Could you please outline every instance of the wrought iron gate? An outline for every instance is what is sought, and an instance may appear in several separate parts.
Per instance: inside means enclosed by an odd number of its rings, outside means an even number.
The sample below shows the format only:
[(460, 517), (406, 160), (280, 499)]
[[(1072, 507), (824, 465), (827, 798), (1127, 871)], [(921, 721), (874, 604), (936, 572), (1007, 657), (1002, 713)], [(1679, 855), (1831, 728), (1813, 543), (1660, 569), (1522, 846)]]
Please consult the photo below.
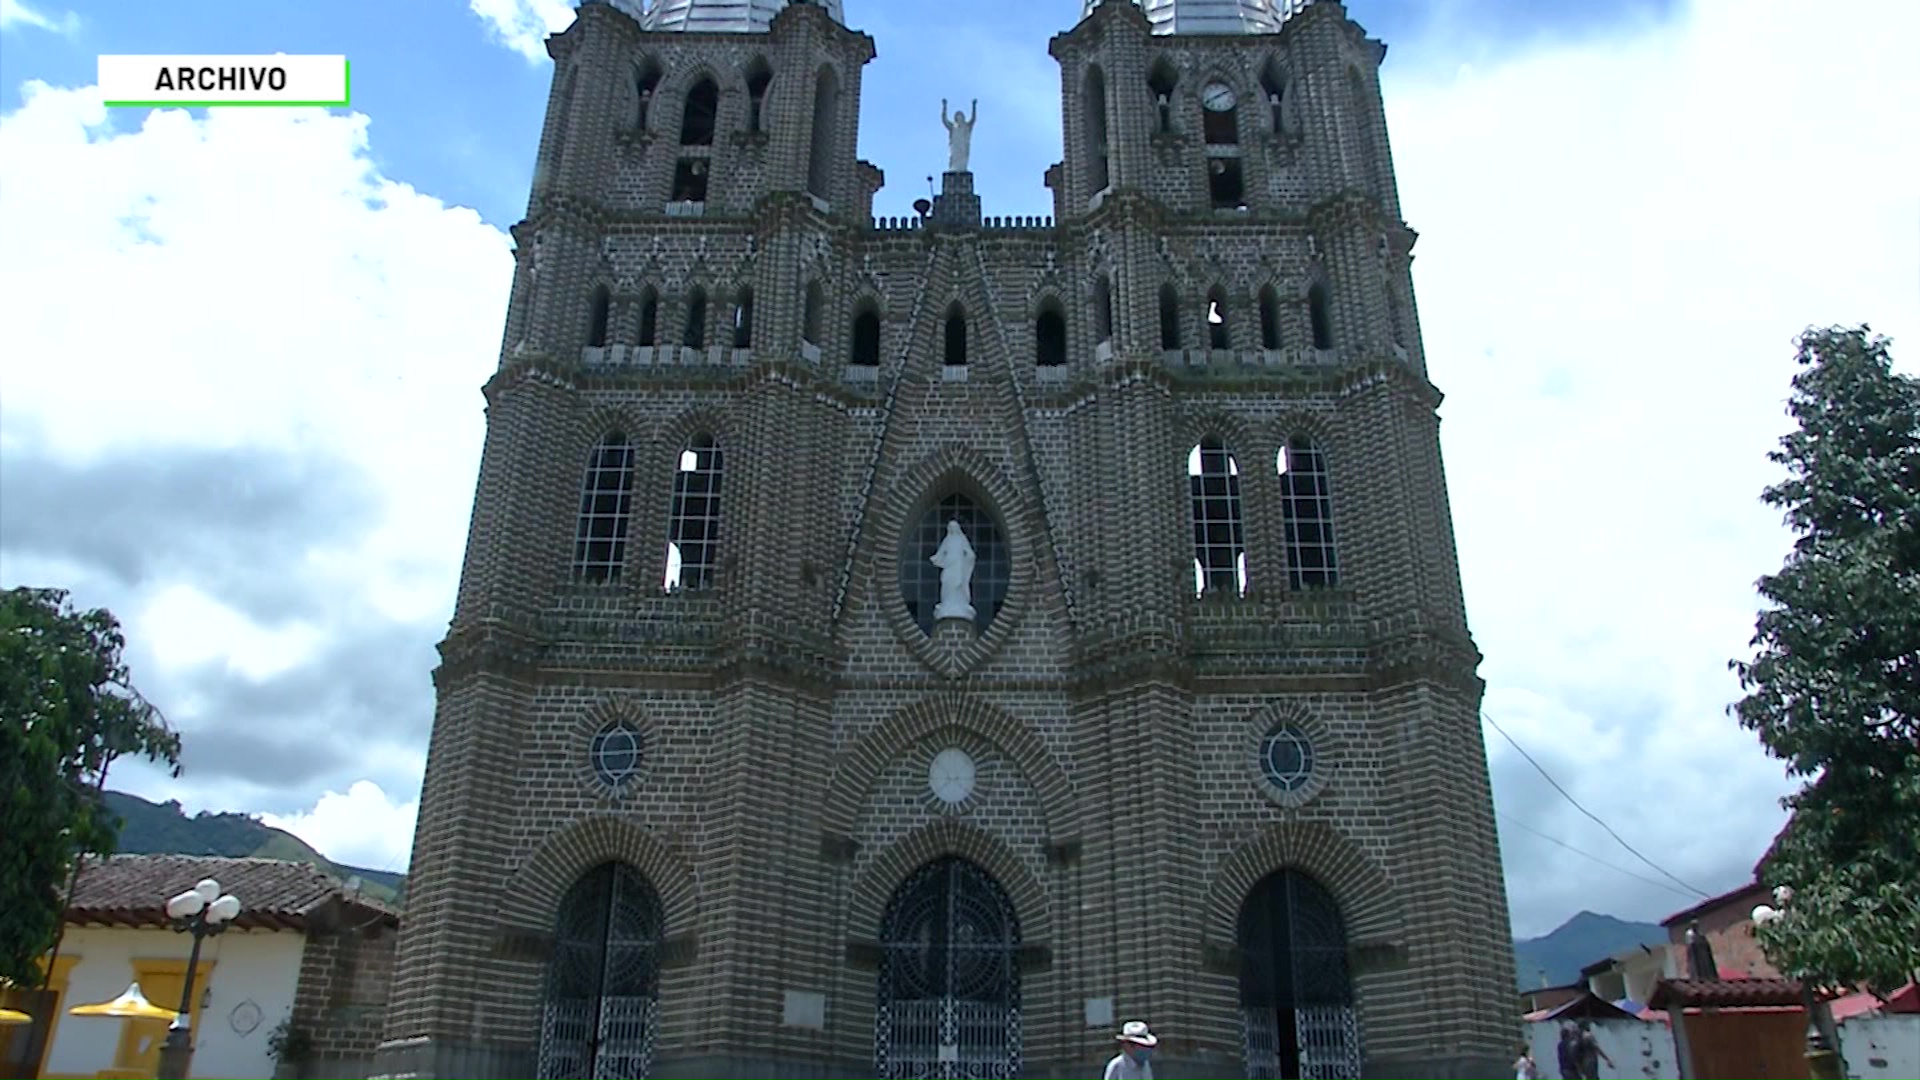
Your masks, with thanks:
[(880, 926), (882, 953), (876, 999), (875, 1068), (882, 1080), (1011, 1080), (1020, 1073), (1021, 1024), (1017, 958), (1020, 931), (1009, 898), (988, 873), (965, 859), (946, 857), (923, 866), (896, 891)]
[(1262, 880), (1247, 897), (1239, 919), (1242, 1021), (1247, 1074), (1250, 1080), (1352, 1080), (1360, 1075), (1361, 1050), (1347, 961), (1344, 925), (1332, 898), (1321, 885), (1298, 871), (1282, 870)]
[(589, 871), (571, 888), (561, 903), (543, 1013), (538, 1067), (541, 1080), (643, 1080), (649, 1073), (658, 1013), (658, 954), (664, 917), (657, 894), (637, 872), (624, 864), (608, 863)]

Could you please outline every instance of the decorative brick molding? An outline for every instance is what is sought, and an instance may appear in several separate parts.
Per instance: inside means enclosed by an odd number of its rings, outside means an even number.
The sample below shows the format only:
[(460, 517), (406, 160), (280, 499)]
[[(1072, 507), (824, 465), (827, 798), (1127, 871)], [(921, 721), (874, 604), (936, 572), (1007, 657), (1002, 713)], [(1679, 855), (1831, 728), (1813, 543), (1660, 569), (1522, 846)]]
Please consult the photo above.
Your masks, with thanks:
[(1368, 939), (1398, 941), (1404, 932), (1400, 897), (1385, 873), (1351, 841), (1321, 822), (1279, 822), (1268, 825), (1237, 846), (1215, 871), (1206, 891), (1204, 941), (1223, 946), (1235, 942), (1241, 905), (1254, 886), (1268, 874), (1286, 867), (1307, 873), (1327, 888), (1340, 908), (1349, 941)]
[(578, 820), (550, 835), (510, 877), (500, 894), (498, 924), (548, 933), (562, 896), (584, 872), (603, 862), (617, 860), (631, 864), (660, 894), (667, 937), (693, 927), (697, 889), (693, 876), (677, 854), (643, 828), (617, 817), (597, 815)]
[(843, 837), (855, 833), (859, 815), (879, 775), (910, 747), (947, 727), (967, 731), (991, 743), (1014, 762), (1044, 809), (1049, 836), (1071, 836), (1078, 827), (1072, 783), (1040, 736), (1018, 717), (982, 699), (957, 691), (925, 699), (899, 710), (854, 742), (841, 756), (828, 789), (822, 816), (824, 828)]
[(1008, 894), (1019, 922), (1022, 944), (1044, 944), (1052, 939), (1052, 906), (1045, 888), (999, 838), (962, 821), (946, 818), (915, 830), (877, 854), (865, 873), (853, 882), (848, 907), (849, 927), (878, 927), (896, 888), (919, 867), (936, 858), (952, 854), (972, 861), (988, 872)]

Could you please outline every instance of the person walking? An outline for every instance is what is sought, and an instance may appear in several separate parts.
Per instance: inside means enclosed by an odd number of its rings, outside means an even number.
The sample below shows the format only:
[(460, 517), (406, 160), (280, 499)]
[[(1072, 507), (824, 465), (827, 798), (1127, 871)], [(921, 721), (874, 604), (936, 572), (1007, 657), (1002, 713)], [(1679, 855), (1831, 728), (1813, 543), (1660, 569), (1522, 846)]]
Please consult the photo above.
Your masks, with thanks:
[(1579, 1028), (1571, 1020), (1562, 1023), (1556, 1049), (1557, 1063), (1561, 1080), (1583, 1080), (1584, 1075), (1579, 1060)]
[(1152, 1080), (1151, 1055), (1158, 1041), (1144, 1021), (1127, 1021), (1117, 1036), (1121, 1052), (1109, 1061), (1104, 1074), (1104, 1080)]
[(1528, 1044), (1522, 1043), (1519, 1047), (1519, 1055), (1513, 1066), (1516, 1080), (1542, 1080), (1540, 1070)]
[(1618, 1068), (1601, 1047), (1591, 1028), (1590, 1022), (1582, 1021), (1579, 1026), (1576, 1047), (1578, 1063), (1582, 1080), (1600, 1080), (1600, 1063), (1603, 1059), (1610, 1070)]

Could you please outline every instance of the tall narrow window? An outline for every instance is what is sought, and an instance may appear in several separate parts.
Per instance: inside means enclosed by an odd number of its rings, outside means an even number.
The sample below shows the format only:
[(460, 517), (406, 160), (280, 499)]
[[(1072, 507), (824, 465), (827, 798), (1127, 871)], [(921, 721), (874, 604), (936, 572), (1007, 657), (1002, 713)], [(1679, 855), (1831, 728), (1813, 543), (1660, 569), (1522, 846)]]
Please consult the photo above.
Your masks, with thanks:
[(748, 349), (752, 348), (753, 326), (753, 297), (751, 288), (743, 286), (738, 292), (733, 309), (732, 324), (732, 347), (736, 349)]
[(821, 288), (817, 280), (809, 280), (804, 292), (802, 328), (802, 337), (804, 341), (817, 345), (821, 341), (823, 297)]
[(1335, 347), (1330, 315), (1328, 294), (1324, 284), (1317, 282), (1310, 287), (1308, 297), (1308, 308), (1313, 348), (1320, 350), (1327, 350)]
[(1294, 590), (1337, 585), (1337, 567), (1328, 472), (1324, 454), (1310, 437), (1294, 436), (1278, 453), (1277, 466), (1281, 483), (1282, 507), (1290, 585)]
[(711, 77), (703, 77), (689, 89), (684, 105), (680, 141), (682, 146), (707, 146), (713, 143), (718, 114), (719, 88)]
[(755, 56), (748, 66), (746, 72), (746, 85), (749, 105), (748, 130), (755, 132), (764, 131), (766, 122), (765, 109), (772, 73), (764, 57)]
[(1378, 186), (1380, 174), (1376, 128), (1375, 100), (1366, 81), (1356, 67), (1349, 66), (1347, 73), (1348, 90), (1351, 103), (1360, 185), (1363, 191), (1371, 192)]
[(1260, 85), (1267, 110), (1267, 119), (1272, 133), (1279, 134), (1285, 131), (1284, 110), (1285, 79), (1277, 57), (1269, 56), (1261, 69)]
[(638, 346), (649, 347), (658, 344), (658, 294), (651, 285), (643, 290), (640, 299), (639, 311)]
[(964, 310), (956, 304), (949, 311), (946, 317), (944, 331), (944, 363), (949, 366), (959, 366), (967, 364), (967, 328)]
[(685, 346), (695, 349), (703, 349), (706, 345), (707, 299), (704, 288), (696, 286), (688, 298), (682, 342)]
[(1216, 285), (1208, 294), (1206, 317), (1209, 349), (1224, 350), (1231, 348), (1231, 338), (1227, 317), (1227, 303), (1224, 289)]
[(1089, 66), (1083, 81), (1082, 92), (1083, 105), (1084, 149), (1088, 162), (1091, 189), (1095, 192), (1104, 191), (1110, 184), (1108, 152), (1106, 85), (1103, 73), (1098, 66)]
[(650, 109), (662, 77), (660, 65), (651, 56), (643, 59), (636, 70), (635, 83), (637, 102), (635, 117), (635, 127), (643, 130), (648, 127)]
[(591, 347), (605, 347), (608, 343), (610, 311), (610, 297), (607, 288), (603, 285), (595, 288), (590, 296), (589, 307), (587, 344)]
[(551, 166), (540, 179), (550, 180), (557, 176), (566, 158), (567, 144), (578, 76), (578, 67), (570, 67), (563, 83), (559, 99), (550, 115), (548, 126), (551, 139), (551, 153), (546, 157)]
[(816, 81), (809, 155), (808, 192), (823, 199), (829, 197), (834, 166), (838, 119), (839, 89), (837, 76), (831, 67), (824, 66), (819, 70)]
[(880, 360), (880, 348), (881, 324), (877, 313), (870, 303), (863, 303), (853, 322), (849, 361), (852, 365), (866, 367), (878, 367)]
[(634, 448), (625, 435), (617, 432), (606, 435), (592, 450), (586, 467), (577, 524), (575, 549), (572, 566), (575, 579), (587, 582), (617, 582), (625, 562), (625, 550), (630, 519)]
[(1035, 320), (1035, 362), (1037, 366), (1052, 367), (1065, 365), (1067, 361), (1066, 321), (1056, 305), (1050, 302), (1041, 311)]
[(711, 435), (701, 434), (691, 439), (679, 457), (673, 487), (663, 587), (670, 592), (712, 587), (717, 572), (723, 462), (721, 447)]
[(1161, 349), (1166, 350), (1176, 350), (1182, 348), (1179, 303), (1177, 294), (1172, 283), (1164, 283), (1160, 288), (1158, 295), (1159, 322)]
[(1173, 107), (1172, 98), (1177, 82), (1177, 76), (1171, 64), (1163, 56), (1153, 64), (1148, 77), (1148, 89), (1153, 98), (1155, 130), (1160, 133), (1170, 133), (1173, 129)]
[(1281, 346), (1279, 301), (1277, 295), (1272, 285), (1265, 285), (1260, 291), (1258, 300), (1262, 349), (1277, 351)]
[(1108, 275), (1102, 274), (1095, 278), (1092, 316), (1096, 342), (1109, 342), (1113, 332), (1113, 310), (1111, 284)]
[(1187, 463), (1190, 485), (1196, 595), (1242, 596), (1247, 588), (1247, 573), (1237, 463), (1223, 441), (1209, 436), (1191, 449)]

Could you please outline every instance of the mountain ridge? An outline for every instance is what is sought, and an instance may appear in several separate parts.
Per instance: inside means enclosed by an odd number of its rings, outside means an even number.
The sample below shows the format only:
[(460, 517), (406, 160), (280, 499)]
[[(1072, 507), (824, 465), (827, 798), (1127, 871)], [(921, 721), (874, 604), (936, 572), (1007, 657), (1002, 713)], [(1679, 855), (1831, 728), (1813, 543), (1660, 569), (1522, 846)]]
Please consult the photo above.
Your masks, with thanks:
[(1577, 981), (1582, 967), (1638, 946), (1662, 944), (1668, 941), (1667, 929), (1656, 924), (1623, 920), (1583, 909), (1546, 935), (1514, 941), (1517, 982), (1522, 990), (1538, 989), (1542, 986), (1564, 986)]

